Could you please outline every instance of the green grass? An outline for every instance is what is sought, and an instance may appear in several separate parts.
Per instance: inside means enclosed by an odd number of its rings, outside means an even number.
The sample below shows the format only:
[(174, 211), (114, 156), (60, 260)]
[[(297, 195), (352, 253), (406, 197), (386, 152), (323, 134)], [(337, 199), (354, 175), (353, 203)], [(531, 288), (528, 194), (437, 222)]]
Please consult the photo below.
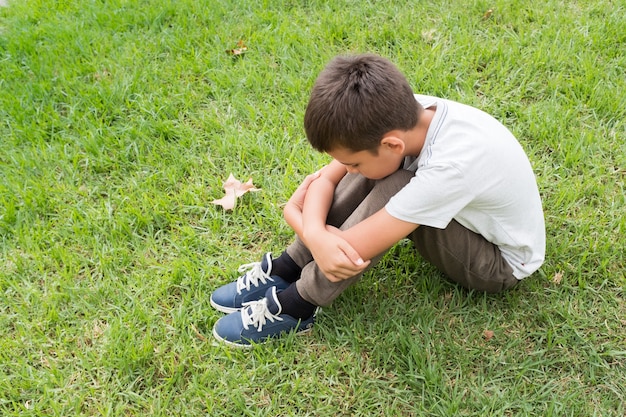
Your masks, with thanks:
[[(0, 413), (4, 416), (154, 415), (347, 416), (383, 415), (416, 416), (622, 416), (626, 414), (626, 263), (625, 259), (626, 93), (626, 5), (619, 1), (471, 1), (410, 2), (292, 1), (14, 0), (0, 10)], [(505, 122), (518, 137), (534, 165), (545, 206), (548, 238), (547, 261), (540, 271), (509, 293), (497, 296), (468, 293), (448, 283), (404, 243), (395, 246), (376, 270), (323, 311), (312, 336), (288, 338), (243, 352), (216, 345), (209, 332), (220, 315), (209, 306), (210, 291), (234, 278), (238, 265), (255, 260), (266, 250), (279, 252), (292, 238), (279, 209), (302, 178), (329, 160), (309, 149), (302, 129), (302, 116), (314, 77), (334, 54), (366, 51), (379, 53), (397, 62), (417, 92), (443, 96), (480, 107)], [(243, 181), (251, 176), (262, 192), (245, 195), (232, 213), (212, 205), (230, 171)], [(241, 60), (226, 54), (242, 39), (250, 49)]]

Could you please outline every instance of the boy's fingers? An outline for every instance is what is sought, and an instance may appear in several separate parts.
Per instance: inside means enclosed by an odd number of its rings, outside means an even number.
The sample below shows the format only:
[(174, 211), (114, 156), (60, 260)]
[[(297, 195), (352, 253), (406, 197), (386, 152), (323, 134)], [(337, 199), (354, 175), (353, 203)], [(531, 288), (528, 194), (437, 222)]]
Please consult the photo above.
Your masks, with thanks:
[(361, 270), (365, 269), (371, 262), (371, 260), (367, 260), (366, 262), (365, 260), (361, 266), (362, 267)]
[[(363, 265), (367, 265), (366, 263), (354, 248), (346, 242), (345, 241), (343, 246), (342, 244), (342, 250), (346, 255), (353, 263), (355, 265), (360, 269)], [(371, 262), (368, 259), (367, 263)]]
[(339, 271), (335, 272), (334, 277), (339, 280), (343, 280), (346, 279), (351, 278), (363, 272), (365, 268), (369, 265), (370, 261), (365, 261), (361, 266), (357, 267), (353, 266), (350, 268), (344, 268)]
[(341, 279), (336, 277), (336, 276), (328, 274), (326, 274), (327, 279), (332, 282), (337, 282), (341, 281)]
[(305, 183), (308, 185), (320, 176), (320, 171), (317, 171), (313, 173), (306, 176), (305, 179)]
[(298, 187), (299, 190), (306, 191), (312, 182), (317, 179), (320, 175), (319, 171), (314, 173), (313, 174), (307, 175), (303, 181)]
[(370, 260), (364, 261), (358, 253), (347, 242), (343, 242), (345, 243), (339, 247), (348, 259), (349, 263), (344, 265), (341, 269), (340, 274), (342, 279), (346, 279), (354, 276), (359, 274), (365, 270), (370, 263)]

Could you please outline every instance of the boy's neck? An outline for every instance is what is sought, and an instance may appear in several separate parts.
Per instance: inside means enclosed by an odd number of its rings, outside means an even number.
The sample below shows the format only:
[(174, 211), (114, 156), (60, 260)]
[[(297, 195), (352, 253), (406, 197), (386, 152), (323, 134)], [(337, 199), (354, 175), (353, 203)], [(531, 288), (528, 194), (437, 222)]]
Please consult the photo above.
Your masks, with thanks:
[(411, 130), (404, 132), (403, 139), (405, 143), (405, 156), (418, 156), (420, 153), (424, 145), (429, 127), (436, 111), (436, 107), (430, 107), (423, 110), (416, 126)]

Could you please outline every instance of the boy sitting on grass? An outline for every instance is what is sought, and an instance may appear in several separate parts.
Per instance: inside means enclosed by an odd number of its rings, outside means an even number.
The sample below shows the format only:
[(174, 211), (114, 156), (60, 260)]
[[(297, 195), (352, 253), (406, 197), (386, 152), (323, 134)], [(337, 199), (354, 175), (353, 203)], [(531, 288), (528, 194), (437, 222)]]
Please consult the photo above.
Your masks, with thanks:
[(317, 307), (328, 305), (381, 259), (382, 255), (397, 242), (407, 237), (413, 241), (418, 252), (453, 281), (468, 289), (492, 293), (509, 289), (541, 267), (545, 252), (545, 232), (543, 212), (536, 181), (527, 156), (511, 132), (490, 115), (472, 107), (444, 99), (414, 94), (406, 79), (390, 61), (377, 55), (364, 55), (338, 57), (331, 61), (316, 80), (304, 117), (306, 135), (313, 148), (330, 155), (334, 159), (318, 172), (307, 176), (291, 197), (284, 209), (284, 217), (296, 234), (295, 240), (277, 259), (266, 253), (259, 262), (242, 266), (248, 271), (235, 281), (216, 290), (211, 297), (213, 307), (229, 314), (216, 322), (212, 333), (219, 340), (235, 346), (249, 346), (292, 331), (303, 332), (312, 328)]

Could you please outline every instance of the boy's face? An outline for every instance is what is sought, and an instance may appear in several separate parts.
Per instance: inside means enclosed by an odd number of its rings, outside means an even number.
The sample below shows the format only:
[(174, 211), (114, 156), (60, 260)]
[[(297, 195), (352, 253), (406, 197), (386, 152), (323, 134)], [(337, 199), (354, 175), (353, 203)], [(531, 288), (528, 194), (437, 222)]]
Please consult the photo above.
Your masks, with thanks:
[(358, 173), (369, 179), (381, 179), (390, 175), (399, 169), (404, 157), (401, 153), (393, 150), (383, 145), (378, 147), (378, 153), (375, 154), (367, 150), (357, 152), (343, 148), (337, 148), (327, 153), (336, 160), (344, 165), (349, 173)]

